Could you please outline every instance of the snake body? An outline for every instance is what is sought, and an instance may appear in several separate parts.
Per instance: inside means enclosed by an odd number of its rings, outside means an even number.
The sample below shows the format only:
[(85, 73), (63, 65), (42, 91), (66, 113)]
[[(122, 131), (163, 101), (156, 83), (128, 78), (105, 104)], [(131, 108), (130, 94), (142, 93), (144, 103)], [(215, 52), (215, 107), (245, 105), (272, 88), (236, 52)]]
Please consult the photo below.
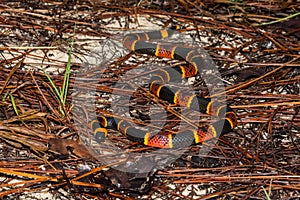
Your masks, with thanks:
[(138, 54), (146, 54), (162, 58), (166, 58), (186, 61), (188, 64), (165, 69), (159, 69), (151, 80), (150, 87), (150, 92), (173, 105), (178, 106), (182, 106), (207, 114), (214, 116), (218, 118), (216, 122), (202, 126), (196, 129), (186, 130), (173, 134), (152, 133), (142, 130), (136, 128), (126, 121), (120, 118), (107, 116), (101, 116), (91, 122), (91, 127), (95, 136), (97, 141), (101, 142), (107, 134), (109, 128), (121, 132), (130, 140), (149, 146), (161, 148), (175, 148), (184, 147), (193, 144), (197, 144), (217, 137), (232, 130), (236, 126), (237, 120), (237, 116), (229, 105), (223, 105), (216, 101), (212, 101), (210, 98), (206, 98), (195, 95), (186, 96), (182, 91), (174, 92), (163, 84), (167, 82), (194, 76), (202, 70), (201, 65), (203, 58), (195, 49), (187, 48), (171, 45), (167, 45), (155, 44), (148, 42), (149, 40), (166, 38), (173, 34), (174, 29), (163, 29), (159, 31), (157, 31), (129, 34), (124, 37), (123, 44), (127, 49)]

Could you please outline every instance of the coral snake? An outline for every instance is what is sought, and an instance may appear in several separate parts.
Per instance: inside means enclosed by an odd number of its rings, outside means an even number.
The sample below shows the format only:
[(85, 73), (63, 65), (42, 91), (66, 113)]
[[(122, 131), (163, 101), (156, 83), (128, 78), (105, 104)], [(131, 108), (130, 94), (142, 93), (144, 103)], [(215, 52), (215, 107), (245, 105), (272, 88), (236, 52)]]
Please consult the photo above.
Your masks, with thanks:
[(186, 78), (194, 76), (201, 70), (202, 57), (195, 49), (180, 47), (172, 45), (168, 45), (154, 44), (147, 41), (149, 40), (166, 38), (173, 34), (174, 29), (163, 29), (158, 31), (128, 34), (123, 38), (123, 45), (129, 50), (139, 54), (147, 54), (162, 58), (185, 60), (188, 64), (184, 66), (178, 66), (172, 67), (172, 70), (168, 69), (159, 69), (158, 73), (151, 78), (150, 88), (150, 92), (173, 105), (182, 106), (207, 114), (217, 117), (217, 121), (203, 126), (193, 130), (186, 130), (173, 134), (152, 133), (135, 128), (128, 122), (120, 118), (105, 116), (100, 116), (97, 120), (93, 120), (90, 124), (97, 142), (101, 142), (107, 134), (107, 129), (112, 129), (121, 132), (130, 140), (149, 146), (161, 148), (179, 148), (203, 142), (219, 136), (232, 130), (235, 126), (237, 122), (237, 116), (229, 106), (221, 104), (208, 98), (204, 98), (196, 95), (185, 96), (181, 91), (174, 92), (162, 84), (164, 83), (178, 79)]

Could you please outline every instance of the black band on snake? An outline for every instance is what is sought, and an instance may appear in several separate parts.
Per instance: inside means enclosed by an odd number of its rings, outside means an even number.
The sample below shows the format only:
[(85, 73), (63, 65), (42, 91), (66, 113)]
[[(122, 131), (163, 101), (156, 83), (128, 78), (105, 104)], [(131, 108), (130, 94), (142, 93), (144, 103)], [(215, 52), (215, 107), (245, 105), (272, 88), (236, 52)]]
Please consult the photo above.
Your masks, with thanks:
[(186, 48), (169, 45), (152, 44), (146, 41), (153, 39), (161, 39), (169, 37), (175, 31), (172, 29), (163, 29), (163, 30), (144, 33), (129, 34), (124, 37), (123, 44), (126, 48), (136, 53), (152, 55), (157, 57), (173, 59), (186, 61), (189, 64), (182, 66), (178, 66), (168, 69), (161, 69), (152, 77), (149, 91), (161, 99), (173, 105), (186, 107), (203, 113), (218, 117), (218, 121), (203, 126), (194, 130), (187, 130), (172, 134), (152, 133), (137, 129), (128, 122), (117, 117), (101, 116), (91, 122), (91, 127), (97, 142), (102, 142), (107, 134), (107, 129), (112, 129), (121, 132), (130, 140), (149, 146), (161, 148), (176, 148), (185, 147), (194, 144), (200, 143), (217, 137), (232, 130), (236, 126), (237, 120), (237, 116), (229, 106), (220, 104), (208, 98), (204, 98), (196, 95), (187, 96), (181, 91), (174, 92), (170, 89), (162, 84), (167, 82), (194, 76), (203, 69), (200, 66), (203, 60), (202, 56), (198, 54), (196, 50), (190, 48)]

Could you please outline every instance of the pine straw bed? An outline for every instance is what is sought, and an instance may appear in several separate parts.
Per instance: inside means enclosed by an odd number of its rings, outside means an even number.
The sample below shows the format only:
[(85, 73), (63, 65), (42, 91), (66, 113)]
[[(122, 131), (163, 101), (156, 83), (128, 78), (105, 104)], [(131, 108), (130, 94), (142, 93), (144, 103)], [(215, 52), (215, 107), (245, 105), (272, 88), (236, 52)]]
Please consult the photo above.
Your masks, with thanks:
[[(288, 199), (300, 199), (300, 135), (299, 92), (300, 88), (299, 57), (300, 44), (299, 3), (291, 1), (286, 2), (276, 1), (193, 1), (127, 1), (119, 2), (107, 1), (45, 1), (5, 2), (1, 3), (0, 28), (1, 50), (0, 89), (1, 101), (0, 124), (1, 154), (0, 169), (1, 188), (0, 197), (7, 199), (78, 199), (233, 199)], [(106, 165), (125, 165), (128, 160), (116, 160), (111, 155), (106, 158), (107, 164), (95, 159), (96, 147), (89, 152), (77, 135), (84, 135), (90, 141), (88, 125), (92, 112), (84, 103), (90, 96), (82, 95), (81, 91), (85, 89), (96, 89), (97, 113), (109, 112), (113, 99), (109, 94), (113, 91), (115, 96), (128, 96), (131, 90), (113, 90), (113, 84), (124, 74), (145, 63), (155, 63), (174, 64), (175, 61), (164, 60), (138, 55), (127, 55), (110, 44), (117, 44), (124, 30), (138, 30), (142, 31), (162, 28), (171, 24), (184, 25), (188, 31), (181, 33), (197, 42), (204, 48), (217, 64), (225, 86), (227, 102), (234, 108), (239, 118), (238, 125), (233, 131), (219, 138), (218, 142), (211, 147), (209, 153), (203, 155), (199, 153), (203, 145), (195, 145), (188, 148), (172, 163), (165, 165), (158, 161), (158, 165), (145, 174), (120, 172)], [(155, 149), (136, 144), (117, 133), (111, 133), (107, 139), (124, 151), (128, 151), (146, 155), (143, 165), (148, 165)], [(62, 88), (64, 79), (64, 70), (67, 63), (75, 23), (75, 42), (73, 46), (68, 94), (64, 106), (61, 106), (51, 83), (41, 68), (45, 68), (56, 87)], [(100, 59), (108, 56), (119, 59), (107, 66), (88, 63), (95, 51)], [(201, 78), (196, 76), (193, 87), (198, 92), (205, 88)], [(133, 76), (131, 86), (137, 85), (136, 74), (129, 74)], [(117, 107), (128, 107), (127, 102), (119, 101)], [(289, 19), (273, 23), (266, 23), (288, 17)], [(152, 116), (160, 111), (153, 110)], [(146, 109), (142, 105), (138, 109)], [(111, 56), (107, 51), (114, 52)]]

